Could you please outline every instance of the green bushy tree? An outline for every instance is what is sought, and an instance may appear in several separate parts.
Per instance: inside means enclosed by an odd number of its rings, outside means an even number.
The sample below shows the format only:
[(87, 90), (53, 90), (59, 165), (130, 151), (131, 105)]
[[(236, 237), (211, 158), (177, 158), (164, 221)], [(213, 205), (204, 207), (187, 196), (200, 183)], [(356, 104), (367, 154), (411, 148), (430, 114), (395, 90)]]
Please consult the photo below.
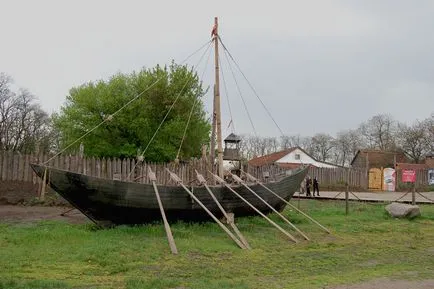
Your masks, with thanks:
[[(182, 147), (179, 158), (186, 159), (200, 155), (201, 144), (208, 143), (210, 128), (201, 98), (205, 92), (197, 75), (186, 66), (178, 65), (172, 62), (170, 66), (151, 68), (128, 74), (116, 74), (107, 81), (90, 82), (71, 89), (66, 101), (59, 114), (54, 116), (54, 123), (61, 136), (61, 144), (64, 148), (107, 118), (109, 119), (84, 138), (70, 148), (76, 151), (81, 141), (84, 145), (85, 155), (101, 157), (135, 157), (138, 151), (144, 150), (177, 97), (179, 98), (164, 122), (155, 138), (145, 153), (145, 159), (149, 161), (161, 162), (175, 160), (193, 104), (196, 102)], [(143, 94), (114, 116), (110, 116), (135, 97), (141, 93)]]

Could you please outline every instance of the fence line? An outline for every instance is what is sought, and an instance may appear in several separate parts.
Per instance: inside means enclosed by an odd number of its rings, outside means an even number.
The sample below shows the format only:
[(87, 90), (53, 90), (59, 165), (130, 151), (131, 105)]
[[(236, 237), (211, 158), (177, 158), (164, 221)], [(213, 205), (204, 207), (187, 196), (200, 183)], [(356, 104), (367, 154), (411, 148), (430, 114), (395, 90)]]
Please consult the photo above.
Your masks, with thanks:
[[(136, 166), (137, 159), (102, 158), (88, 157), (81, 157), (77, 155), (59, 155), (49, 161), (48, 166), (63, 170), (65, 170), (91, 176), (108, 179), (122, 180), (126, 181), (130, 175), (130, 180), (142, 183), (149, 183), (147, 176), (149, 166), (156, 174), (160, 184), (173, 184), (165, 168), (167, 168), (179, 175), (186, 184), (190, 183), (196, 179), (196, 175), (195, 170), (201, 172), (205, 178), (212, 180), (207, 170), (212, 170), (211, 165), (207, 159), (194, 159), (187, 163), (166, 163), (162, 164), (156, 163), (140, 163)], [(7, 151), (0, 151), (0, 181), (34, 182), (34, 184), (42, 182), (31, 169), (30, 163), (43, 163), (52, 157), (48, 155), (38, 154), (24, 155), (17, 152)]]
[[(345, 187), (347, 183), (352, 188), (366, 189), (368, 184), (368, 177), (365, 170), (361, 170), (345, 168), (319, 168), (310, 166), (308, 170), (308, 175), (312, 178), (317, 177), (322, 187)], [(290, 170), (274, 165), (266, 165), (268, 166), (254, 167), (249, 167), (248, 172), (257, 178), (264, 180), (274, 181), (277, 176), (290, 173)]]
[[(102, 158), (86, 157), (81, 157), (77, 155), (59, 155), (49, 161), (48, 165), (59, 169), (66, 170), (100, 178), (120, 180), (127, 180), (131, 172), (130, 180), (142, 183), (150, 183), (147, 177), (148, 167), (155, 171), (159, 184), (173, 184), (165, 168), (167, 168), (174, 172), (182, 179), (184, 183), (188, 184), (196, 179), (195, 169), (202, 173), (211, 183), (212, 179), (208, 171), (212, 169), (210, 162), (207, 158), (190, 160), (188, 163), (167, 163), (163, 164), (153, 163), (140, 163), (136, 165), (137, 159)], [(7, 151), (0, 151), (0, 181), (13, 181), (38, 183), (42, 182), (35, 174), (31, 168), (29, 163), (43, 163), (52, 157), (50, 155), (38, 154), (28, 154), (24, 155), (17, 152)], [(338, 187), (343, 186), (348, 182), (349, 186), (353, 188), (368, 189), (368, 175), (365, 170), (342, 168), (322, 168), (310, 167), (308, 174), (312, 177), (316, 176), (319, 180), (322, 186), (331, 186)], [(259, 167), (253, 167), (246, 165), (244, 169), (257, 178), (266, 181), (276, 180), (280, 176), (284, 174), (288, 174), (288, 169), (283, 169), (275, 165)], [(417, 170), (417, 179), (416, 186), (427, 186), (428, 182), (428, 169)], [(402, 188), (408, 185), (401, 182), (401, 169), (396, 170), (396, 179), (397, 189)], [(214, 164), (214, 172), (216, 168)]]

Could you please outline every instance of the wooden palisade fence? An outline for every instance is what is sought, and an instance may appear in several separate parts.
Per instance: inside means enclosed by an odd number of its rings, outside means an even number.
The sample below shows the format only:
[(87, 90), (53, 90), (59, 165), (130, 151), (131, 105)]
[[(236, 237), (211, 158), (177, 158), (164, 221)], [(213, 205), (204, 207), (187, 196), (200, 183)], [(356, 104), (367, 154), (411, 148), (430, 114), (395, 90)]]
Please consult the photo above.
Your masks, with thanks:
[[(158, 183), (163, 184), (174, 184), (170, 179), (170, 177), (165, 169), (168, 168), (179, 176), (185, 184), (189, 184), (196, 179), (195, 169), (201, 172), (207, 179), (212, 180), (207, 170), (211, 170), (210, 162), (206, 159), (196, 159), (192, 160), (187, 163), (170, 163), (162, 164), (142, 162), (138, 163), (136, 159), (130, 159), (81, 157), (77, 155), (59, 155), (51, 160), (47, 165), (60, 169), (81, 173), (86, 175), (109, 179), (128, 180), (144, 183), (150, 183), (147, 177), (147, 168), (151, 167), (156, 174)], [(32, 182), (34, 184), (42, 182), (33, 172), (29, 163), (44, 163), (53, 156), (42, 154), (35, 154), (25, 155), (17, 152), (5, 151), (0, 151), (0, 181)], [(360, 170), (344, 168), (336, 168), (334, 169), (309, 167), (309, 174), (312, 178), (315, 176), (319, 179), (320, 185), (324, 188), (343, 188), (348, 181), (350, 188), (359, 189), (367, 189), (368, 185), (368, 176), (365, 170)], [(261, 167), (245, 167), (244, 169), (257, 178), (266, 182), (271, 181), (289, 172), (277, 166), (273, 165)], [(417, 182), (416, 186), (422, 186), (427, 183), (427, 170), (421, 170), (417, 172)], [(398, 188), (400, 183), (400, 176), (401, 172), (397, 170), (397, 182)]]
[[(326, 189), (332, 189), (334, 190), (345, 189), (347, 181), (351, 189), (367, 189), (368, 177), (365, 170), (360, 170), (345, 168), (319, 168), (310, 166), (309, 168), (308, 175), (312, 178), (317, 177), (320, 183), (320, 186)], [(275, 165), (269, 165), (271, 166), (253, 167), (248, 168), (249, 173), (258, 178), (265, 180), (265, 182), (269, 181), (273, 181), (278, 177), (284, 174), (291, 173), (287, 169), (283, 169)]]
[[(162, 184), (174, 184), (171, 181), (166, 169), (167, 168), (176, 173), (187, 184), (196, 179), (196, 175), (195, 170), (202, 172), (204, 176), (208, 176), (208, 170), (212, 169), (209, 163), (206, 159), (195, 159), (187, 163), (169, 163), (161, 164), (145, 162), (139, 162), (138, 164), (136, 159), (130, 159), (82, 157), (75, 155), (59, 155), (50, 160), (46, 165), (63, 170), (66, 170), (100, 178), (120, 180), (129, 180), (142, 183), (150, 183), (147, 176), (148, 166), (156, 173), (158, 182)], [(31, 163), (45, 163), (53, 156), (42, 154), (38, 154), (24, 155), (16, 152), (6, 151), (0, 151), (0, 181), (11, 181), (40, 183), (41, 181), (32, 170), (30, 166)]]

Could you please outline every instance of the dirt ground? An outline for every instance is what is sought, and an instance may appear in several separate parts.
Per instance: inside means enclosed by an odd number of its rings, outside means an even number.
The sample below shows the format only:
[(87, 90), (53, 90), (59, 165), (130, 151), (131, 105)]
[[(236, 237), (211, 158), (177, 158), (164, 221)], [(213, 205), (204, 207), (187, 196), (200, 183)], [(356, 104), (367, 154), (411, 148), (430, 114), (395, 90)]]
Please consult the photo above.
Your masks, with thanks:
[[(53, 207), (39, 206), (26, 206), (4, 205), (0, 205), (0, 222), (13, 223), (26, 223), (35, 222), (43, 220), (58, 220), (63, 221), (74, 224), (78, 224), (83, 223), (90, 222), (90, 220), (77, 210), (68, 211), (72, 209), (69, 207), (61, 207), (57, 206)], [(60, 215), (65, 212), (67, 212), (64, 216)]]
[(434, 279), (419, 281), (392, 280), (385, 278), (380, 279), (374, 280), (367, 282), (362, 283), (353, 285), (345, 285), (337, 287), (325, 287), (328, 289), (434, 289)]
[[(72, 210), (68, 207), (55, 207), (33, 206), (0, 205), (0, 222), (9, 223), (26, 223), (35, 222), (43, 220), (59, 220), (74, 224), (82, 224), (91, 221), (77, 210)], [(325, 287), (324, 289), (434, 289), (434, 279), (418, 281), (392, 280), (385, 278), (380, 279), (374, 280), (358, 284), (338, 286), (336, 287)], [(60, 215), (65, 212), (67, 212), (64, 216)]]

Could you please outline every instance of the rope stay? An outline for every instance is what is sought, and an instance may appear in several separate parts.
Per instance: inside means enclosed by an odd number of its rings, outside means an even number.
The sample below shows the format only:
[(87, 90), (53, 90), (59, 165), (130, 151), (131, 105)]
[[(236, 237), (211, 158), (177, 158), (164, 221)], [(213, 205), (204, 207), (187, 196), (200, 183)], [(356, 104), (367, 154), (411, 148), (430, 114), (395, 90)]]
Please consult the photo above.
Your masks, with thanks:
[(251, 116), (249, 111), (244, 97), (242, 93), (237, 80), (235, 76), (235, 74), (229, 61), (229, 58), (228, 58), (226, 49), (224, 49), (224, 54), (230, 70), (235, 83), (237, 88), (238, 93), (241, 99), (245, 110), (251, 125), (254, 132), (255, 136), (257, 136), (257, 132), (252, 120)]
[(249, 86), (252, 90), (269, 116), (272, 120), (280, 132), (283, 137), (284, 134), (280, 127), (277, 123), (268, 109), (251, 83), (247, 78), (243, 71), (242, 71), (240, 67), (224, 44), (220, 36), (218, 36), (220, 42), (225, 52), (227, 52), (229, 56), (236, 66), (246, 81)]
[[(179, 92), (177, 96), (162, 120), (151, 138), (143, 151), (139, 154), (138, 159), (140, 160), (144, 160), (144, 156), (147, 150), (150, 146), (156, 136), (170, 113), (180, 97), (182, 93), (188, 84), (192, 79), (192, 77), (189, 77)], [(209, 44), (207, 48), (202, 55), (197, 63), (196, 67), (199, 65), (206, 53), (210, 48), (211, 46), (211, 42), (209, 42)], [(134, 173), (136, 167), (139, 162), (136, 162), (134, 166), (128, 175), (128, 180), (131, 176), (133, 172)]]
[[(225, 55), (232, 73), (234, 75), (232, 68), (228, 59), (228, 55), (239, 71), (256, 97), (259, 101), (279, 131), (282, 137), (286, 136), (285, 135), (280, 127), (260, 97), (256, 90), (246, 76), (232, 55), (223, 42), (220, 36), (218, 35), (219, 42), (221, 43)], [(244, 99), (239, 91), (241, 97), (243, 101), (244, 106), (249, 117), (250, 122), (253, 128), (254, 133), (256, 138), (258, 138), (258, 135), (255, 129), (246, 105)], [(235, 81), (237, 85), (237, 89), (239, 90), (238, 84), (234, 76)], [(304, 164), (301, 160), (300, 164), (304, 166)], [(268, 159), (269, 154), (264, 157)]]
[(42, 164), (46, 164), (53, 159), (64, 152), (69, 148), (88, 135), (99, 127), (103, 124), (108, 121), (111, 121), (116, 114), (117, 114), (126, 107), (142, 95), (147, 91), (156, 85), (161, 79), (162, 78), (159, 78), (144, 90), (137, 95), (125, 104), (119, 109), (112, 114), (109, 115), (102, 121), (84, 134), (71, 143), (62, 150), (46, 161)]
[(231, 129), (231, 132), (235, 134), (236, 130), (235, 129), (234, 120), (230, 103), (229, 99), (229, 95), (225, 79), (224, 75), (223, 66), (221, 60), (221, 58), (219, 58), (220, 66), (221, 69), (220, 69), (224, 86), (226, 99), (230, 116), (230, 122), (228, 126), (229, 127), (230, 125)]
[[(154, 82), (149, 85), (149, 86), (139, 93), (129, 101), (116, 111), (112, 114), (110, 114), (94, 127), (87, 131), (85, 133), (68, 145), (63, 149), (54, 155), (46, 161), (41, 164), (45, 164), (44, 165), (48, 163), (56, 157), (63, 153), (68, 149), (84, 138), (102, 125), (106, 122), (112, 120), (115, 115), (116, 115), (126, 107), (129, 105), (157, 84), (162, 78), (163, 77), (160, 77)], [(201, 50), (208, 45), (209, 47), (213, 40), (209, 40), (198, 49), (184, 59), (181, 63), (181, 65), (188, 61), (189, 59)]]
[[(179, 160), (179, 155), (184, 141), (186, 136), (188, 127), (194, 111), (194, 109), (196, 106), (196, 104), (200, 102), (200, 98), (208, 92), (208, 88), (202, 96), (198, 96), (193, 103), (192, 107), (190, 111), (186, 126), (185, 127), (178, 151), (176, 156), (175, 161)], [(203, 79), (206, 69), (208, 66), (209, 61), (211, 54), (211, 49), (209, 49), (209, 53), (201, 77), (201, 79)]]

